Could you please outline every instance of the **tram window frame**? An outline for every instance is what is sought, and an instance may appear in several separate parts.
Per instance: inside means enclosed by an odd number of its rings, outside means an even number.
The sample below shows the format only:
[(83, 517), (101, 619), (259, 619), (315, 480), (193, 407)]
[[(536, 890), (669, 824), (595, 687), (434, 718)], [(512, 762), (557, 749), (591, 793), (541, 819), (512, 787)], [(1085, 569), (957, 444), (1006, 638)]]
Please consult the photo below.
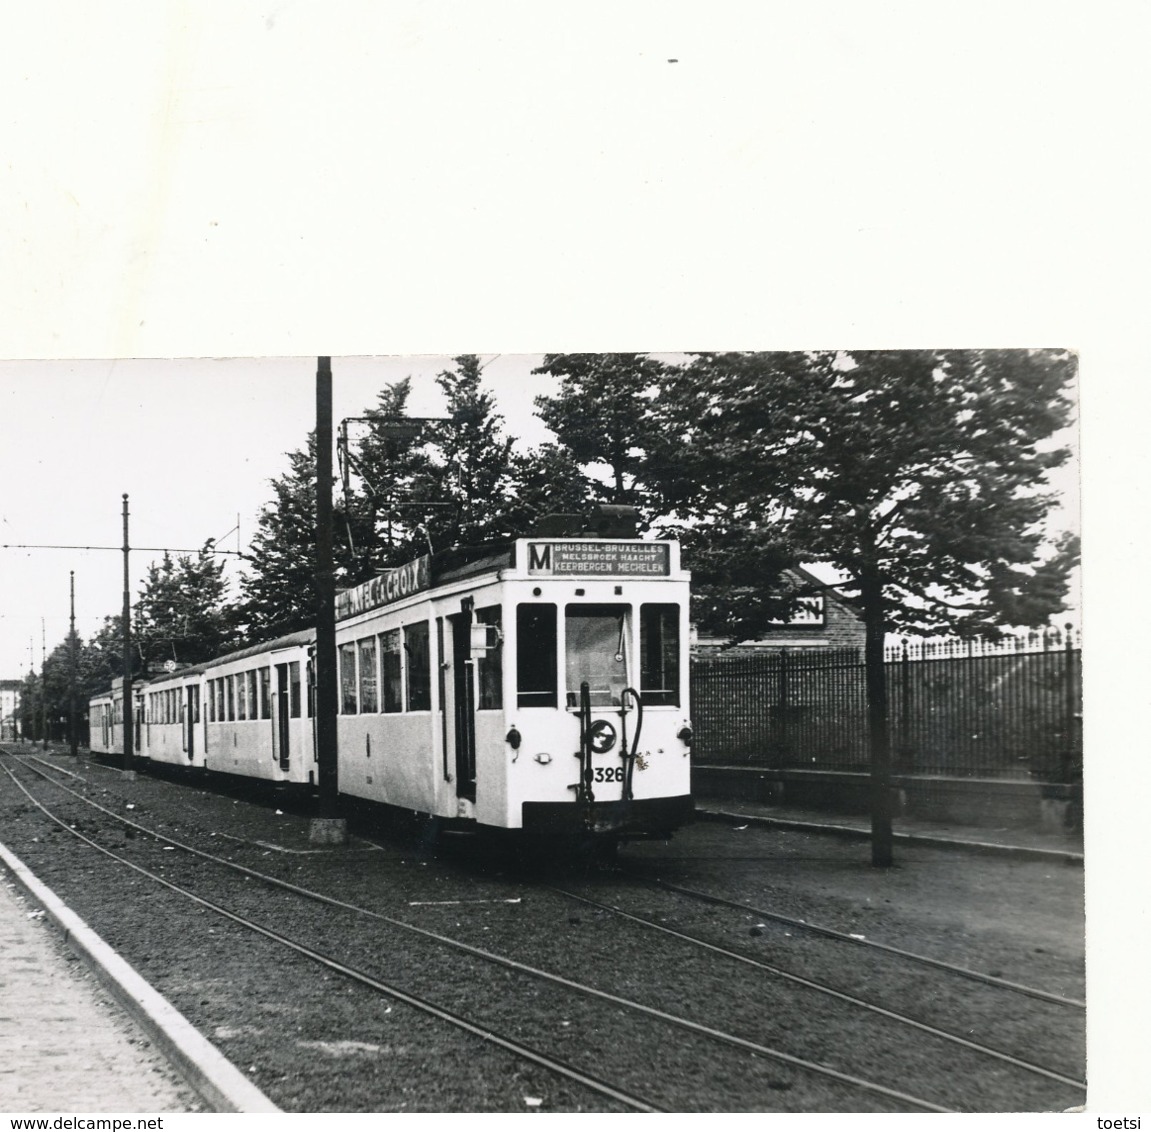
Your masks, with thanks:
[(344, 642), (338, 646), (340, 699), (340, 715), (358, 715), (356, 660), (356, 649), (355, 642)]
[[(681, 702), (681, 688), (683, 665), (680, 626), (680, 604), (668, 602), (640, 604), (640, 634), (639, 691), (645, 706), (679, 706)], [(655, 687), (656, 664), (651, 655), (653, 649), (659, 650), (658, 671), (660, 687)], [(671, 668), (670, 681), (667, 675)]]
[(631, 607), (629, 603), (568, 603), (564, 609), (565, 633), (564, 666), (564, 684), (567, 709), (580, 709), (580, 687), (583, 675), (592, 676), (582, 665), (575, 666), (573, 682), (573, 661), (581, 657), (592, 657), (599, 653), (599, 663), (608, 653), (598, 649), (594, 651), (586, 647), (573, 650), (573, 642), (578, 638), (572, 623), (581, 618), (591, 623), (592, 619), (617, 622), (603, 640), (616, 639), (616, 652), (609, 654), (613, 657), (620, 656), (622, 660), (609, 662), (623, 664), (622, 677), (613, 681), (609, 670), (606, 688), (590, 687), (590, 702), (592, 707), (620, 707), (623, 689), (630, 685), (629, 676), (631, 657), (630, 639), (632, 626)]
[(271, 671), (269, 666), (263, 666), (258, 671), (260, 714), (260, 718), (266, 720), (271, 719)]
[(407, 711), (431, 711), (431, 674), (430, 625), (428, 621), (418, 621), (403, 627), (403, 649), (405, 660), (405, 686)]
[(301, 667), (299, 661), (290, 661), (289, 666), (289, 718), (301, 718)]
[(386, 714), (394, 714), (403, 712), (403, 668), (402, 631), (398, 627), (378, 634), (381, 678), (381, 711)]
[(358, 681), (360, 714), (374, 714), (379, 712), (379, 674), (377, 662), (377, 645), (375, 636), (356, 641), (358, 664)]
[(558, 607), (557, 603), (521, 602), (516, 605), (516, 673), (517, 707), (522, 708), (536, 707), (553, 708), (558, 706), (559, 682), (558, 659)]
[(503, 710), (503, 653), (502, 606), (496, 605), (475, 609), (475, 617), (476, 623), (496, 627), (495, 646), (487, 650), (477, 659), (478, 710)]

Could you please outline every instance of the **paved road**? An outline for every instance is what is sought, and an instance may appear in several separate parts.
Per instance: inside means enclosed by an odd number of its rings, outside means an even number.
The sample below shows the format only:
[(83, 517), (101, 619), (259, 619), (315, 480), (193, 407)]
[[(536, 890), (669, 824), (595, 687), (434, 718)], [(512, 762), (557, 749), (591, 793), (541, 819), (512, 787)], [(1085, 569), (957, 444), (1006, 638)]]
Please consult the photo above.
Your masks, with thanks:
[(109, 1000), (83, 963), (75, 959), (7, 874), (0, 869), (0, 1111), (11, 1113), (124, 1113), (141, 1114), (203, 1111), (203, 1106), (127, 1016)]

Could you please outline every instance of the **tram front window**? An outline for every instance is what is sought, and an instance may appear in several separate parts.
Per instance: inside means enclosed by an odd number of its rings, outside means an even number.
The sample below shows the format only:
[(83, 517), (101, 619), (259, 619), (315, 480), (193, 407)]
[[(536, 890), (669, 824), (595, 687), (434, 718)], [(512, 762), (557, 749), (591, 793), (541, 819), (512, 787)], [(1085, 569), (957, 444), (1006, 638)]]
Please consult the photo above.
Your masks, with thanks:
[(627, 607), (622, 605), (568, 605), (565, 617), (567, 707), (579, 707), (580, 686), (584, 681), (589, 685), (591, 706), (620, 705), (623, 689), (628, 685), (627, 672), (628, 622)]

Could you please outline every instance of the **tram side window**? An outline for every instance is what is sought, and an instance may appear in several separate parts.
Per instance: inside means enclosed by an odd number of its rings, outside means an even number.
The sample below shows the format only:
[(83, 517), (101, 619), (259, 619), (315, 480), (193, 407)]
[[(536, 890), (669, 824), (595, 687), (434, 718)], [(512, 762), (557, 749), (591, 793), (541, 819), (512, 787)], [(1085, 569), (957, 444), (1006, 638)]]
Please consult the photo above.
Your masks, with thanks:
[(516, 621), (516, 659), (517, 703), (519, 707), (557, 707), (557, 606), (553, 604), (524, 603), (517, 606)]
[(361, 713), (375, 713), (379, 711), (377, 684), (376, 643), (373, 637), (358, 641), (360, 709)]
[(640, 692), (645, 705), (679, 705), (679, 606), (675, 604), (643, 604), (640, 610)]
[(249, 719), (254, 720), (259, 717), (258, 700), (258, 687), (257, 670), (253, 669), (247, 673), (249, 712)]
[(383, 712), (394, 713), (403, 711), (402, 694), (401, 632), (398, 628), (379, 635), (382, 666), (383, 700)]
[(354, 643), (344, 643), (339, 646), (339, 662), (341, 697), (341, 714), (357, 714), (356, 660)]
[(259, 670), (260, 708), (260, 718), (265, 719), (271, 719), (271, 701), (270, 697), (271, 687), (271, 673), (269, 667), (264, 667)]
[(228, 721), (234, 721), (236, 717), (235, 714), (235, 687), (236, 677), (230, 674), (226, 679), (227, 711), (227, 717)]
[(566, 640), (566, 673), (567, 707), (579, 707), (581, 683), (588, 682), (591, 706), (619, 705), (624, 687), (628, 685), (626, 656), (627, 636), (626, 607), (621, 605), (589, 605), (567, 605), (565, 618)]
[(300, 664), (297, 660), (289, 663), (289, 715), (293, 718), (299, 718), (301, 714), (300, 685)]
[(429, 711), (431, 707), (431, 676), (428, 622), (417, 622), (404, 628), (404, 646), (407, 662), (407, 706), (409, 711)]
[(476, 621), (481, 624), (495, 627), (497, 631), (494, 635), (494, 647), (490, 648), (477, 662), (479, 687), (479, 709), (502, 709), (502, 685), (503, 675), (502, 652), (502, 612), (499, 606), (477, 609), (475, 613)]

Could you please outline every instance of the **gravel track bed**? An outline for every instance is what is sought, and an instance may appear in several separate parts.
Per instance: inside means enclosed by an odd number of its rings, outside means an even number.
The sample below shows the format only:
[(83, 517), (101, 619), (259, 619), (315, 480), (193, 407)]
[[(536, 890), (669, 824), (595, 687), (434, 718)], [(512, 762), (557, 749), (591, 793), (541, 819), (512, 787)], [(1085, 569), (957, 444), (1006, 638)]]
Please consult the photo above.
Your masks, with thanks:
[[(639, 888), (627, 879), (582, 885), (578, 893), (740, 953), (800, 977), (814, 980), (924, 1023), (1076, 1079), (1082, 1079), (1085, 1053), (1083, 1014), (1074, 1008), (1030, 997), (910, 961), (902, 957), (831, 939), (736, 909), (713, 906), (680, 894)], [(756, 906), (778, 911), (776, 903), (760, 897)]]
[[(259, 804), (145, 774), (132, 779), (85, 764), (86, 784), (68, 783), (125, 818), (246, 866), (469, 944), (951, 1107), (972, 1111), (1044, 1111), (1081, 1104), (1082, 1094), (672, 939), (549, 890), (547, 880), (880, 1003), (1075, 1077), (1082, 1076), (1082, 1014), (900, 962), (638, 884), (623, 871), (579, 868), (544, 876), (469, 838), (444, 837), (435, 855), (417, 836), (317, 850), (307, 843), (307, 817), (282, 801)], [(5, 778), (0, 787), (7, 843), (283, 1107), (290, 1111), (619, 1111), (623, 1106), (396, 1002), (358, 987), (104, 859), (38, 814)], [(91, 837), (158, 873), (397, 985), (676, 1111), (902, 1111), (904, 1105), (686, 1032), (448, 948), (382, 921), (303, 899), (172, 849), (29, 779), (29, 789)], [(1074, 947), (1049, 926), (1038, 964), (1019, 959), (1017, 925), (963, 924), (906, 905), (866, 910), (873, 876), (821, 842), (818, 856), (787, 849), (801, 834), (756, 834), (757, 857), (723, 860), (725, 828), (699, 826), (673, 844), (625, 847), (624, 866), (851, 932), (872, 928), (887, 941), (1039, 985), (1075, 981)], [(797, 866), (826, 874), (811, 894), (773, 879)], [(1016, 888), (1030, 890), (1035, 877), (1017, 876)]]

